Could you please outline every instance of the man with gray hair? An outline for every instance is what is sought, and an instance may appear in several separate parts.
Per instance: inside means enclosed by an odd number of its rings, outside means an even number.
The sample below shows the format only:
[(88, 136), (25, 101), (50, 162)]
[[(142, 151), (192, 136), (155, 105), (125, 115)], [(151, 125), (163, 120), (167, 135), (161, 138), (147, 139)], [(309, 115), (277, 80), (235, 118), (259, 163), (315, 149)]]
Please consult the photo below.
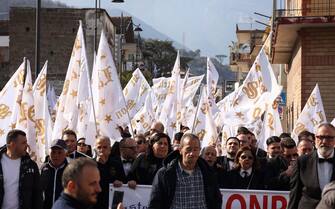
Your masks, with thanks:
[(109, 188), (109, 184), (113, 183), (114, 187), (118, 187), (122, 186), (123, 181), (126, 181), (126, 177), (123, 171), (122, 163), (116, 160), (111, 157), (111, 141), (109, 137), (105, 136), (99, 136), (96, 140), (95, 149), (97, 155), (95, 160), (96, 160), (100, 174), (100, 182), (101, 192), (98, 196), (97, 201), (93, 208), (96, 209), (108, 209)]
[(101, 192), (100, 184), (99, 186), (100, 176), (99, 171), (97, 167), (97, 163), (92, 160), (88, 158), (78, 158), (69, 163), (65, 169), (63, 173), (62, 179), (62, 183), (64, 188), (63, 192), (51, 209), (81, 209), (88, 208), (97, 203), (97, 195)]
[(154, 122), (151, 126), (150, 131), (150, 135), (153, 135), (155, 133), (164, 133), (164, 130), (165, 128), (162, 122), (158, 121)]
[(196, 135), (187, 133), (183, 135), (180, 144), (180, 154), (170, 162), (165, 162), (163, 167), (157, 172), (153, 182), (149, 205), (148, 209), (177, 209), (181, 208), (204, 209), (220, 209), (222, 204), (222, 199), (218, 184), (213, 171), (203, 159), (199, 158), (201, 146), (199, 138)]
[(335, 127), (329, 123), (325, 123), (318, 126), (315, 138), (316, 150), (311, 153), (311, 154), (300, 156), (297, 161), (293, 169), (293, 174), (291, 177), (291, 189), (289, 202), (288, 209), (315, 209), (321, 198), (321, 192), (326, 184), (327, 184), (331, 181), (335, 180), (335, 171), (334, 173), (335, 165), (334, 151), (335, 139)]

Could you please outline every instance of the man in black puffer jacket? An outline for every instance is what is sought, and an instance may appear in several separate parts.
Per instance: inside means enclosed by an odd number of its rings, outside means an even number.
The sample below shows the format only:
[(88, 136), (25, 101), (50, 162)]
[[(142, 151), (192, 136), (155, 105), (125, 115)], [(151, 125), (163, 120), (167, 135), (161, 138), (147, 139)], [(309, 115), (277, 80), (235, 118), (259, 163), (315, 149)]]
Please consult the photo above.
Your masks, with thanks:
[(199, 158), (200, 152), (200, 142), (198, 136), (191, 134), (186, 134), (181, 138), (180, 149), (180, 154), (175, 154), (176, 157), (170, 162), (165, 162), (165, 166), (158, 171), (153, 182), (149, 205), (148, 209), (192, 208), (195, 209), (220, 209), (222, 204), (222, 198), (217, 181), (215, 177), (214, 172), (203, 159)]
[(38, 166), (30, 157), (26, 152), (27, 146), (27, 141), (25, 132), (18, 130), (12, 130), (8, 132), (6, 140), (6, 145), (0, 149), (0, 205), (2, 209), (8, 208), (31, 209), (42, 209), (42, 195), (40, 185), (40, 176)]

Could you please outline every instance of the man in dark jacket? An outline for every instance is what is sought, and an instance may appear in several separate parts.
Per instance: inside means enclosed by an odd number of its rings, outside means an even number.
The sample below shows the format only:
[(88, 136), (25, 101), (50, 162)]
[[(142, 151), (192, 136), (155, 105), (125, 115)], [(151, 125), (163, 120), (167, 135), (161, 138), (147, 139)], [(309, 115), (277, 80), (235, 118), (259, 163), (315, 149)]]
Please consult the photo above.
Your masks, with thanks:
[(97, 166), (96, 162), (91, 159), (87, 158), (79, 158), (70, 162), (63, 172), (62, 183), (64, 190), (51, 209), (84, 209), (91, 208), (97, 201), (97, 197), (101, 190), (99, 183), (100, 179), (100, 175)]
[(67, 160), (70, 161), (74, 159), (76, 159), (80, 157), (88, 157), (89, 159), (89, 156), (85, 155), (85, 154), (78, 151), (77, 150), (77, 137), (76, 133), (72, 130), (68, 129), (63, 132), (62, 139), (66, 142), (67, 148)]
[(220, 209), (222, 204), (222, 197), (213, 171), (203, 159), (199, 158), (200, 152), (200, 142), (198, 136), (191, 134), (186, 134), (181, 138), (180, 149), (180, 155), (179, 155), (169, 163), (159, 170), (156, 175), (153, 182), (149, 205), (148, 209), (161, 209), (180, 208), (205, 209), (203, 208), (212, 209)]
[(126, 177), (123, 171), (122, 163), (115, 160), (111, 155), (111, 142), (109, 138), (105, 136), (99, 136), (96, 141), (95, 147), (97, 156), (95, 160), (97, 164), (100, 174), (100, 183), (101, 191), (98, 196), (97, 201), (93, 208), (96, 209), (108, 209), (108, 205), (109, 191), (110, 191), (109, 186), (112, 182), (115, 187), (121, 187), (122, 183), (126, 181)]
[(6, 145), (0, 149), (0, 205), (2, 209), (14, 208), (25, 209), (42, 209), (42, 195), (40, 185), (40, 176), (37, 164), (33, 161), (30, 158), (26, 151), (27, 147), (27, 140), (25, 132), (18, 130), (12, 130), (8, 132), (6, 139)]
[(51, 209), (53, 203), (57, 200), (61, 193), (63, 189), (62, 184), (62, 175), (64, 170), (68, 163), (66, 159), (66, 151), (67, 147), (65, 141), (61, 139), (53, 141), (50, 148), (50, 158), (48, 163), (44, 163), (41, 167), (41, 185), (44, 196), (44, 200), (43, 209)]
[(291, 176), (290, 187), (291, 185), (288, 207), (288, 209), (315, 209), (321, 199), (321, 194), (324, 186), (330, 182), (335, 180), (335, 152), (334, 148), (335, 144), (335, 127), (329, 123), (323, 123), (317, 128), (315, 144), (317, 149), (310, 154), (299, 157), (293, 168), (293, 175)]

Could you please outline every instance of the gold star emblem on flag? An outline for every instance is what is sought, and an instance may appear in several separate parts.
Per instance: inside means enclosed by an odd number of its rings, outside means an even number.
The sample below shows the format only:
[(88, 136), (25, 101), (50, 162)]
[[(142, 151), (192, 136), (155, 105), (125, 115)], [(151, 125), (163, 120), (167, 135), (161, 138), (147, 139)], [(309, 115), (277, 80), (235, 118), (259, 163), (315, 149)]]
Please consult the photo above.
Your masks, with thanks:
[(78, 91), (74, 90), (73, 89), (70, 95), (73, 97), (76, 97), (78, 93)]
[(111, 120), (112, 122), (112, 119), (111, 115), (107, 114), (109, 115), (105, 115), (105, 120), (108, 124)]

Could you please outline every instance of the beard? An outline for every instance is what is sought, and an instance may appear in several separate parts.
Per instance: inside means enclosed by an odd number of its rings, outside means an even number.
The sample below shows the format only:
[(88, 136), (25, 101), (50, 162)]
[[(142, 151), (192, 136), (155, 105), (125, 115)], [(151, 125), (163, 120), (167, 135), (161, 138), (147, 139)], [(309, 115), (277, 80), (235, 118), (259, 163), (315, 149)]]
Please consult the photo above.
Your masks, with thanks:
[(94, 201), (90, 198), (91, 194), (84, 190), (84, 188), (83, 190), (79, 184), (78, 185), (77, 198), (78, 201), (88, 206), (92, 206), (92, 205), (96, 204), (97, 200), (97, 195)]
[(330, 155), (334, 149), (333, 147), (320, 146), (318, 149), (319, 153), (324, 157), (326, 157), (330, 156)]

